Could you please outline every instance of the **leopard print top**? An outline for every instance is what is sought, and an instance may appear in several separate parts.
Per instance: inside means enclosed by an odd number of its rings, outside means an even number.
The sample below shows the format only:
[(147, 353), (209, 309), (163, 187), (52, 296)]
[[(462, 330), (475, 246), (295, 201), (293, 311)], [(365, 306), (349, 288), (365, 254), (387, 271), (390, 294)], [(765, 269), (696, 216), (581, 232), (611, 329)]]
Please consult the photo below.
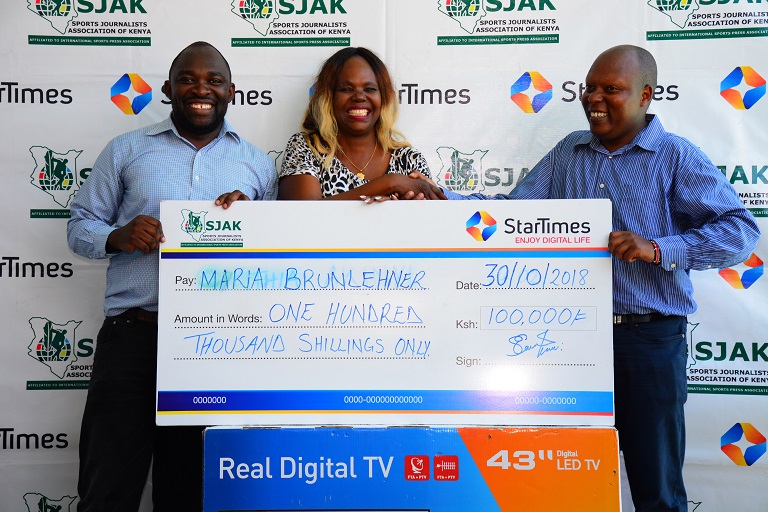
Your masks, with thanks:
[[(287, 145), (280, 172), (279, 177), (294, 175), (312, 175), (320, 181), (323, 198), (348, 191), (367, 183), (367, 180), (360, 178), (335, 158), (328, 169), (323, 169), (320, 161), (311, 150), (302, 132), (292, 135)], [(425, 157), (417, 150), (411, 147), (403, 147), (393, 150), (387, 173), (397, 173), (406, 175), (415, 170), (421, 172), (424, 176), (432, 178)]]

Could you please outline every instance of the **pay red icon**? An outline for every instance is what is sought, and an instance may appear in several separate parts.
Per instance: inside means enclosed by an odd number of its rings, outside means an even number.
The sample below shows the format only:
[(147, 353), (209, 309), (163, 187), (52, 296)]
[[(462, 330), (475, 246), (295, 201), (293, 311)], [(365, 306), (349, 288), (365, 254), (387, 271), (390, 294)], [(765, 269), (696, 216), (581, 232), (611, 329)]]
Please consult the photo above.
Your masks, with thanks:
[(434, 458), (434, 479), (437, 481), (447, 481), (458, 480), (459, 476), (459, 460), (458, 456), (452, 455), (436, 455)]
[(418, 455), (409, 455), (405, 457), (405, 479), (411, 481), (422, 481), (429, 480), (430, 476), (430, 464), (428, 456)]

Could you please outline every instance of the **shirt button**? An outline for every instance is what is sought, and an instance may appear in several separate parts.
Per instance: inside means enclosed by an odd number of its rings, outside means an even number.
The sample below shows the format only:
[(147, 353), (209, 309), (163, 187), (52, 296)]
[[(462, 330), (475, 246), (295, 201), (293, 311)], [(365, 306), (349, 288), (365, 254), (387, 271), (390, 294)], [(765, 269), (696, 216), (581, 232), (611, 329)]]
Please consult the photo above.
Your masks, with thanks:
[(601, 189), (606, 187), (605, 186), (605, 185), (601, 183), (599, 186)]
[(608, 159), (612, 159), (612, 155), (610, 155), (609, 154)]
[(711, 265), (707, 265), (707, 268), (711, 268), (713, 266)]
[(670, 264), (670, 268), (676, 268), (676, 264), (675, 263), (671, 263), (673, 264)]
[(199, 179), (199, 176), (195, 176), (194, 179), (197, 181), (199, 181), (200, 177)]

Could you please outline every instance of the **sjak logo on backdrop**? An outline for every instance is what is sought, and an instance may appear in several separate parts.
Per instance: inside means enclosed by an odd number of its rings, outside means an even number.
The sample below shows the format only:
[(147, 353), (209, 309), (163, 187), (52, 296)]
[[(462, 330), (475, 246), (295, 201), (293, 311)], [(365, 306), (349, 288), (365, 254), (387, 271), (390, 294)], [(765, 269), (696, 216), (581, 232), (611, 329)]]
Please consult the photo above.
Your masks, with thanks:
[[(749, 258), (740, 265), (720, 269), (718, 273), (729, 284), (736, 289), (746, 290), (756, 282), (764, 273), (764, 263), (754, 252)], [(747, 269), (742, 269), (743, 265)]]
[[(59, 34), (110, 35), (147, 35), (151, 33), (147, 22), (137, 21), (124, 22), (120, 21), (81, 21), (77, 19), (79, 15), (102, 14), (114, 15), (127, 14), (148, 14), (143, 5), (143, 0), (26, 0), (28, 9), (49, 23)], [(89, 20), (94, 18), (89, 16)]]
[(529, 169), (525, 167), (521, 168), (516, 176), (514, 167), (493, 167), (483, 168), (483, 159), (489, 151), (485, 150), (475, 150), (469, 154), (448, 146), (440, 146), (436, 151), (442, 164), (436, 179), (440, 185), (453, 191), (462, 192), (482, 192), (488, 187), (503, 187), (503, 192), (507, 192), (529, 173)]
[[(735, 423), (721, 438), (721, 449), (736, 465), (743, 466), (751, 466), (766, 453), (767, 440), (765, 436), (750, 423)], [(737, 443), (743, 444), (742, 439), (751, 445), (743, 450)]]
[[(456, 191), (476, 191), (481, 182), (482, 174), (482, 160), (488, 152), (488, 150), (476, 150), (471, 153), (463, 153), (452, 147), (440, 147), (436, 149), (442, 164), (439, 174), (442, 182), (450, 189)], [(481, 186), (480, 190), (484, 190)]]
[(56, 324), (45, 318), (34, 317), (28, 321), (33, 331), (33, 338), (28, 347), (30, 356), (48, 367), (52, 373), (62, 380), (65, 376), (69, 367), (78, 360), (75, 348), (75, 330), (83, 322), (77, 321), (70, 321), (65, 324)]
[(35, 164), (30, 176), (32, 185), (49, 195), (55, 203), (64, 208), (68, 207), (82, 184), (90, 172), (90, 167), (78, 170), (77, 159), (83, 151), (71, 149), (65, 153), (60, 153), (44, 146), (32, 146), (29, 150)]
[(66, 495), (57, 500), (52, 499), (40, 493), (25, 493), (23, 498), (27, 508), (28, 512), (75, 512), (73, 504), (78, 497)]
[[(722, 80), (720, 88), (720, 95), (734, 108), (740, 110), (748, 110), (762, 98), (766, 93), (766, 80), (750, 66), (739, 66), (734, 69), (726, 78)], [(743, 96), (740, 89), (744, 90)]]
[[(743, 27), (753, 27), (768, 24), (768, 12), (762, 11), (738, 11), (730, 10), (730, 6), (739, 7), (739, 0), (648, 0), (647, 5), (668, 18), (671, 23), (680, 28), (702, 28), (711, 29)], [(742, 0), (742, 3), (759, 4), (762, 0)], [(718, 37), (716, 34), (703, 37)], [(710, 5), (720, 9), (710, 9)]]
[(83, 322), (71, 320), (64, 324), (59, 324), (42, 317), (34, 317), (28, 320), (34, 336), (28, 345), (28, 355), (48, 368), (50, 372), (60, 379), (69, 378), (90, 378), (91, 365), (75, 365), (80, 357), (89, 357), (94, 353), (93, 339), (83, 338), (79, 340), (76, 336), (76, 329)]
[(348, 14), (343, 4), (344, 0), (231, 0), (231, 12), (251, 25), (255, 31), (264, 36), (270, 35), (313, 36), (344, 35), (351, 34), (345, 22), (317, 23), (302, 23), (298, 22), (284, 23), (275, 23), (282, 15), (302, 15), (306, 14), (313, 15), (317, 14), (324, 15)]
[(437, 8), (439, 12), (449, 17), (460, 26), (462, 30), (470, 34), (481, 33), (497, 35), (515, 33), (548, 32), (559, 31), (555, 19), (531, 19), (521, 20), (517, 18), (507, 19), (501, 18), (497, 19), (485, 20), (489, 13), (530, 13), (537, 14), (542, 11), (556, 11), (554, 0), (437, 0)]

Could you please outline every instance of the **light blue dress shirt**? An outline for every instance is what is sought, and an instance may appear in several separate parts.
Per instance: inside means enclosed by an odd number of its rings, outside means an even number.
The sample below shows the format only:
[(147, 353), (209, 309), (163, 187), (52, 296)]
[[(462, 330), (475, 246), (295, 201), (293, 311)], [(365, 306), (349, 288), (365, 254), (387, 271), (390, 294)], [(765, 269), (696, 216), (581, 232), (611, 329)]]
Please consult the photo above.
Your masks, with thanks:
[(249, 142), (239, 137), (226, 120), (217, 138), (199, 150), (181, 136), (169, 118), (162, 122), (120, 135), (109, 142), (94, 164), (92, 171), (73, 201), (67, 231), (68, 244), (75, 253), (90, 258), (110, 258), (107, 274), (104, 310), (106, 316), (114, 316), (134, 306), (156, 312), (158, 305), (159, 251), (146, 255), (139, 251), (108, 254), (105, 249), (107, 238), (112, 231), (127, 224), (139, 214), (159, 218), (160, 200), (213, 200), (224, 193), (239, 189), (253, 200), (275, 200), (277, 192), (276, 168), (272, 159)]
[(665, 131), (658, 118), (648, 115), (650, 122), (631, 143), (611, 153), (588, 131), (573, 132), (558, 143), (510, 193), (489, 197), (479, 194), (464, 196), (446, 190), (449, 199), (549, 199), (606, 198), (612, 201), (612, 225), (614, 231), (630, 231), (657, 242), (661, 250), (662, 262), (659, 267), (642, 261), (629, 263), (613, 258), (613, 307), (616, 314), (644, 314), (654, 312), (670, 315), (688, 315), (696, 310), (689, 270), (713, 269), (735, 265), (747, 259), (758, 243), (760, 232), (754, 219), (724, 176), (701, 151), (688, 140)]

